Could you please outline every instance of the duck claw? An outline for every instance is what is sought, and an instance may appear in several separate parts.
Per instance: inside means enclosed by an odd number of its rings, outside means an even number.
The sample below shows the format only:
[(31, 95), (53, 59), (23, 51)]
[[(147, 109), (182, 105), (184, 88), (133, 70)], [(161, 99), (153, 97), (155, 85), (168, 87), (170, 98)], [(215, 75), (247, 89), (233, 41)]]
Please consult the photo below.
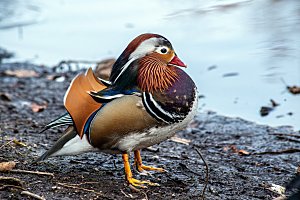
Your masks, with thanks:
[(157, 183), (153, 183), (149, 181), (143, 181), (136, 179), (132, 178), (128, 178), (127, 180), (129, 184), (130, 184), (135, 187), (141, 188), (145, 188), (144, 189), (148, 187), (146, 186), (144, 185), (146, 184), (150, 186), (161, 186)]
[(142, 165), (138, 165), (137, 163), (137, 170), (140, 172), (144, 172), (145, 170), (148, 171), (157, 171), (162, 173), (167, 171), (166, 170), (162, 168), (158, 168), (150, 166)]

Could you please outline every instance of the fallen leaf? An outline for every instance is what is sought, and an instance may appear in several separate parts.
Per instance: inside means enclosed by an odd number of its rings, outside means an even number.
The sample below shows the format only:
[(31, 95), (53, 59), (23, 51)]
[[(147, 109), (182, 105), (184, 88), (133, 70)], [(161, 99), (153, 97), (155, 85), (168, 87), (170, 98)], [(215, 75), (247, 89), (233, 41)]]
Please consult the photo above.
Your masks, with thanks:
[(270, 99), (270, 101), (272, 105), (272, 107), (276, 107), (280, 105), (280, 104), (276, 102), (272, 99)]
[(176, 136), (174, 136), (171, 138), (169, 139), (172, 141), (183, 144), (188, 145), (189, 145), (189, 144), (191, 141), (187, 139), (181, 138), (175, 135)]
[(48, 80), (54, 80), (56, 77), (56, 75), (47, 75), (46, 78)]
[(245, 150), (239, 149), (234, 145), (230, 145), (228, 148), (228, 146), (224, 147), (223, 148), (224, 151), (228, 151), (229, 149), (234, 153), (236, 153), (240, 155), (250, 155), (250, 152), (249, 152)]
[(262, 117), (266, 116), (272, 111), (276, 108), (275, 107), (279, 106), (280, 104), (275, 101), (272, 99), (271, 100), (270, 98), (271, 106), (262, 106), (260, 110), (260, 114)]
[(95, 70), (95, 75), (98, 77), (102, 78), (106, 80), (108, 80), (111, 73), (112, 67), (116, 60), (113, 58), (109, 59), (106, 59), (98, 63), (97, 62), (97, 66)]
[(0, 93), (0, 99), (4, 101), (11, 101), (12, 99), (11, 95), (7, 93)]
[(229, 147), (232, 151), (234, 153), (238, 153), (238, 150), (235, 145), (230, 145)]
[(37, 112), (41, 112), (45, 109), (47, 108), (47, 104), (39, 105), (35, 103), (31, 103), (31, 107), (32, 111), (36, 113)]
[(267, 116), (270, 112), (274, 110), (274, 108), (265, 106), (262, 106), (260, 110), (260, 114), (263, 118), (263, 116)]
[(5, 70), (4, 73), (5, 74), (9, 76), (15, 76), (19, 78), (37, 77), (39, 76), (39, 74), (33, 70), (17, 69), (19, 70)]
[(227, 147), (226, 145), (224, 148), (223, 146), (223, 151), (227, 152), (229, 149), (228, 145)]
[(284, 195), (286, 188), (282, 186), (274, 184), (271, 184), (271, 186), (267, 188), (265, 188), (275, 193), (280, 195)]
[(293, 112), (288, 112), (287, 115), (292, 116), (293, 114)]
[(244, 150), (238, 150), (238, 154), (241, 155), (250, 155), (250, 153), (248, 151)]
[(16, 139), (13, 139), (12, 142), (17, 145), (23, 147), (27, 147), (27, 145), (25, 143), (21, 142)]
[(61, 76), (54, 79), (56, 82), (64, 82), (66, 78), (64, 77), (66, 76)]
[(61, 82), (65, 81), (66, 77), (65, 76), (55, 75), (47, 75), (46, 79), (49, 80), (55, 80), (57, 82)]
[(15, 169), (16, 163), (14, 161), (11, 161), (7, 162), (1, 162), (0, 165), (0, 172), (4, 172), (11, 171), (14, 167)]
[(279, 197), (275, 197), (274, 199), (271, 200), (287, 200), (287, 197), (285, 195), (281, 195)]
[(287, 86), (288, 91), (293, 94), (300, 94), (300, 87), (296, 86)]

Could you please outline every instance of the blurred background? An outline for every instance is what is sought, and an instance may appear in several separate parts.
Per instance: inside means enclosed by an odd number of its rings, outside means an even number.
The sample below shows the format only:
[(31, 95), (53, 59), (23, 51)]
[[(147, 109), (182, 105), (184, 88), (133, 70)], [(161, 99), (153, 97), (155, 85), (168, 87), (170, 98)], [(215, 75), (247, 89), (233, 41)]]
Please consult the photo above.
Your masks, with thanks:
[[(130, 0), (126, 1), (106, 0), (53, 0), (49, 1), (39, 0), (0, 0), (0, 47), (16, 54), (13, 58), (4, 60), (4, 62), (28, 62), (53, 67), (63, 60), (68, 60), (96, 62), (106, 58), (116, 58), (133, 38), (142, 33), (149, 32), (158, 33), (168, 38), (172, 43), (178, 55), (188, 66), (187, 70), (196, 82), (198, 89), (201, 94), (200, 112), (210, 110), (226, 116), (239, 117), (259, 123), (273, 126), (284, 125), (290, 125), (300, 130), (300, 95), (292, 94), (285, 87), (295, 85), (300, 86), (300, 0), (237, 0), (233, 1), (225, 0), (192, 0), (164, 1), (154, 0), (150, 1)], [(280, 105), (266, 116), (262, 117), (259, 112), (263, 105), (272, 108), (271, 99)]]

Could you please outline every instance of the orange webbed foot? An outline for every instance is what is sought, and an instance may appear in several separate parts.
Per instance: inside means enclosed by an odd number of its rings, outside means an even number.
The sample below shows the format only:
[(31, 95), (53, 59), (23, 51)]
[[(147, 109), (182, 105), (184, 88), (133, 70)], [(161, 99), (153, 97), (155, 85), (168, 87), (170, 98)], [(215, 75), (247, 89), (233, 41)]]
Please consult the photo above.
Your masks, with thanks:
[(144, 185), (156, 186), (160, 186), (159, 185), (158, 183), (153, 183), (147, 180), (144, 181), (136, 179), (132, 177), (132, 173), (130, 167), (128, 156), (128, 154), (123, 154), (122, 156), (124, 164), (126, 180), (127, 180), (129, 184), (135, 187), (143, 188), (147, 188), (148, 187)]
[(166, 172), (166, 170), (162, 168), (160, 168), (144, 165), (142, 163), (141, 154), (140, 156), (140, 152), (141, 151), (137, 150), (135, 151), (134, 152), (134, 163), (136, 167), (139, 172), (144, 172), (145, 170), (147, 171), (151, 171)]
[(149, 181), (145, 180), (147, 181), (142, 181), (137, 179), (131, 178), (133, 177), (128, 177), (127, 179), (128, 183), (132, 185), (133, 186), (141, 188), (146, 188), (148, 187), (144, 185), (146, 184), (152, 186), (161, 186), (157, 183), (153, 183)]
[(162, 168), (152, 167), (153, 166), (148, 166), (141, 164), (141, 165), (137, 163), (135, 163), (136, 166), (138, 171), (142, 173), (143, 172), (146, 170), (147, 171), (157, 171), (163, 173), (161, 172), (166, 172), (166, 170)]

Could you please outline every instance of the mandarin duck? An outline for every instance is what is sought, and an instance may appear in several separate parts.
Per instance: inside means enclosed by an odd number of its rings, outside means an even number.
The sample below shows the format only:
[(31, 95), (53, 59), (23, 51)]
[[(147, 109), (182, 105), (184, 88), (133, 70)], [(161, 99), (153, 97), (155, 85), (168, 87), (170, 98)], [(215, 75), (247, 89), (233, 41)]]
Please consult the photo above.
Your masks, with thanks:
[(126, 179), (129, 184), (139, 187), (146, 187), (145, 184), (152, 185), (159, 185), (148, 181), (143, 181), (133, 178), (129, 162), (129, 153), (134, 151), (134, 164), (139, 172), (150, 170), (164, 172), (164, 169), (143, 165), (140, 153), (141, 149), (157, 144), (173, 136), (179, 130), (185, 128), (195, 115), (197, 110), (197, 90), (195, 84), (188, 74), (181, 69), (187, 67), (177, 56), (170, 42), (161, 35), (148, 33), (136, 37), (125, 49), (113, 65), (109, 80), (105, 80), (95, 77), (91, 69), (76, 76), (72, 81), (64, 97), (64, 103), (67, 113), (48, 124), (43, 130), (64, 125), (68, 126), (63, 136), (47, 151), (36, 161), (41, 161), (53, 156), (74, 155), (86, 152), (97, 151), (113, 154), (122, 154)]

